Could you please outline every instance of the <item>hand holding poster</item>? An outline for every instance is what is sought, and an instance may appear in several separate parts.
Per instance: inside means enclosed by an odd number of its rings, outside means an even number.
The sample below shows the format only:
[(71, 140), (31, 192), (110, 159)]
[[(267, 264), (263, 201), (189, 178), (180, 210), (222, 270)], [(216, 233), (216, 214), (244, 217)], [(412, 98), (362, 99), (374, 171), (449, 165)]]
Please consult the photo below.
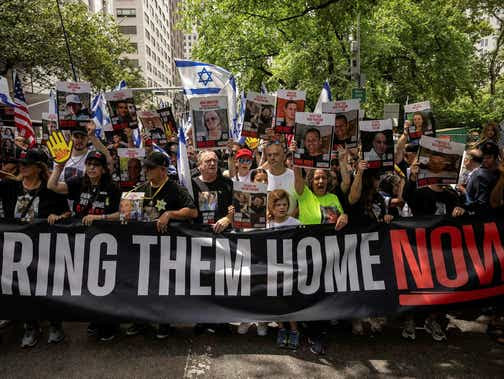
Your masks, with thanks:
[(120, 219), (121, 223), (125, 224), (129, 221), (142, 221), (143, 217), (143, 204), (145, 193), (143, 192), (126, 192), (122, 193), (120, 205)]
[(270, 95), (255, 93), (257, 92), (248, 92), (247, 94), (243, 124), (241, 135), (245, 137), (264, 138), (266, 135), (266, 129), (272, 128), (275, 103), (275, 97)]
[(64, 130), (70, 130), (79, 127), (85, 127), (90, 118), (90, 114), (91, 88), (89, 83), (85, 82), (56, 82), (58, 121), (59, 129)]
[(297, 148), (294, 157), (294, 166), (312, 168), (322, 168), (329, 169), (330, 165), (331, 152), (333, 133), (333, 128), (335, 116), (332, 114), (322, 114), (303, 112), (297, 112), (295, 117), (296, 123), (295, 132), (295, 136)]
[(189, 100), (192, 113), (194, 147), (199, 150), (204, 149), (225, 149), (227, 145), (229, 137), (228, 112), (227, 97), (223, 96), (209, 96), (205, 97), (194, 97)]
[(377, 120), (361, 121), (359, 125), (361, 136), (362, 152), (363, 160), (368, 161), (368, 168), (381, 168), (393, 171), (394, 161), (393, 125), (391, 119), (386, 120)]
[(145, 150), (137, 148), (118, 148), (117, 151), (119, 157), (120, 165), (120, 183), (121, 187), (126, 188), (131, 188), (144, 181), (144, 176), (142, 166), (142, 162), (145, 155)]
[(444, 185), (451, 184), (456, 184), (460, 170), (461, 163), (465, 148), (464, 144), (426, 136), (420, 137), (420, 147), (418, 157), (419, 171), (417, 181), (417, 186), (421, 187), (434, 184), (440, 184)]
[(332, 150), (337, 151), (339, 146), (350, 148), (357, 148), (359, 132), (359, 117), (360, 99), (353, 99), (351, 100), (336, 101), (321, 104), (323, 113), (335, 114), (334, 131), (333, 146)]
[(276, 118), (275, 125), (275, 133), (282, 134), (294, 134), (295, 118), (296, 112), (304, 112), (305, 107), (306, 95), (306, 91), (288, 90), (278, 90), (277, 93)]
[(113, 130), (122, 130), (126, 128), (134, 129), (138, 127), (138, 122), (132, 89), (124, 89), (122, 90), (106, 93), (104, 95), (110, 115)]
[(138, 114), (143, 126), (143, 130), (148, 133), (148, 135), (151, 141), (159, 145), (163, 145), (164, 146), (167, 142), (167, 137), (163, 123), (160, 116), (158, 112), (146, 111), (139, 111)]
[(408, 128), (408, 133), (409, 141), (417, 143), (422, 135), (435, 136), (435, 123), (429, 100), (428, 101), (404, 105), (405, 117), (405, 128)]
[(59, 164), (63, 164), (70, 158), (73, 146), (73, 141), (71, 140), (67, 142), (61, 131), (53, 131), (47, 143), (47, 147), (55, 163)]
[(266, 223), (267, 188), (267, 185), (262, 183), (250, 183), (234, 181), (233, 184), (233, 197), (234, 215), (233, 228), (266, 228)]

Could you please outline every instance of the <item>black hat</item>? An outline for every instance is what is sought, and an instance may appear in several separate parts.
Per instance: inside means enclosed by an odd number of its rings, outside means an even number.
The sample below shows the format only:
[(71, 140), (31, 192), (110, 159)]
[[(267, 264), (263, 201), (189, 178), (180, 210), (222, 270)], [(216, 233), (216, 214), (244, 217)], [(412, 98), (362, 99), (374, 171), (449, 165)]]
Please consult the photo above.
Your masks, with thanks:
[(44, 163), (46, 165), (50, 164), (49, 163), (49, 159), (46, 153), (39, 149), (29, 149), (31, 150), (21, 152), (20, 155), (18, 162), (20, 163), (29, 165), (30, 164)]
[(498, 157), (499, 155), (499, 148), (495, 143), (491, 142), (487, 142), (483, 144), (480, 149), (483, 155), (491, 155), (495, 157)]
[(144, 160), (144, 166), (146, 167), (150, 167), (152, 168), (160, 166), (163, 167), (168, 167), (169, 163), (166, 156), (163, 153), (155, 151), (153, 152), (152, 152), (148, 158), (148, 159)]
[(107, 167), (107, 163), (106, 158), (104, 154), (98, 151), (93, 151), (89, 153), (86, 158), (85, 163), (87, 163), (91, 160), (95, 160), (97, 161), (105, 168)]
[(84, 126), (80, 126), (80, 125), (72, 129), (72, 135), (80, 134), (83, 135), (87, 136), (88, 134), (87, 130)]

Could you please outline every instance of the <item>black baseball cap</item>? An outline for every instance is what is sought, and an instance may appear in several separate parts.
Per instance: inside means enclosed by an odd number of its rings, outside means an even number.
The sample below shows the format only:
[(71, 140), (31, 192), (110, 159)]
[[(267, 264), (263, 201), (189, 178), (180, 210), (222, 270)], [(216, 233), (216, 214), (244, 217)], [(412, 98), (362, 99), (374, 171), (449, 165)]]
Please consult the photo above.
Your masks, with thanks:
[(83, 126), (80, 125), (72, 129), (72, 135), (74, 135), (78, 134), (87, 136), (88, 134), (87, 129)]
[(19, 158), (18, 162), (22, 164), (28, 165), (40, 163), (43, 163), (47, 165), (49, 164), (49, 159), (46, 153), (43, 151), (39, 149), (29, 149), (31, 150), (21, 152)]
[(169, 163), (166, 156), (163, 153), (155, 151), (149, 155), (148, 159), (144, 159), (144, 166), (152, 168), (161, 166), (162, 167), (168, 167)]
[(86, 158), (85, 163), (87, 163), (91, 160), (93, 160), (97, 161), (105, 168), (107, 167), (107, 163), (106, 158), (104, 154), (98, 151), (93, 151), (89, 153)]
[(483, 144), (480, 149), (483, 155), (490, 155), (496, 157), (500, 156), (499, 155), (499, 148), (495, 143), (491, 142), (487, 142)]

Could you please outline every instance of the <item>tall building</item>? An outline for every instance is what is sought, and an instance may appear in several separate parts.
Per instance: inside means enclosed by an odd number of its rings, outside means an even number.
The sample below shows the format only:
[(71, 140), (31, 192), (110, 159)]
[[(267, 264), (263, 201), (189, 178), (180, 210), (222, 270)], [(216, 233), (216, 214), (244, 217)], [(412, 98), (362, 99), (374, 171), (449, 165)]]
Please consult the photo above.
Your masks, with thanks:
[(113, 14), (113, 6), (114, 0), (80, 0), (83, 1), (88, 7), (90, 12), (96, 13), (100, 12), (105, 13), (111, 15)]
[(198, 39), (198, 34), (195, 27), (193, 29), (192, 33), (184, 35), (184, 58), (187, 59), (192, 59), (192, 50)]
[[(488, 53), (495, 50), (497, 45), (498, 31), (502, 25), (500, 20), (493, 16), (489, 15), (485, 18), (493, 29), (494, 33), (481, 39), (475, 46), (479, 53), (482, 54)], [(498, 14), (499, 18), (504, 18), (504, 9)]]
[(114, 9), (113, 13), (117, 20), (121, 32), (128, 37), (136, 52), (131, 54), (127, 54), (124, 58), (129, 60), (132, 65), (140, 67), (148, 87), (167, 87), (179, 85), (179, 78), (175, 66), (174, 58), (183, 57), (183, 35), (181, 31), (174, 29), (179, 17), (177, 11), (180, 0), (114, 0), (113, 5)]

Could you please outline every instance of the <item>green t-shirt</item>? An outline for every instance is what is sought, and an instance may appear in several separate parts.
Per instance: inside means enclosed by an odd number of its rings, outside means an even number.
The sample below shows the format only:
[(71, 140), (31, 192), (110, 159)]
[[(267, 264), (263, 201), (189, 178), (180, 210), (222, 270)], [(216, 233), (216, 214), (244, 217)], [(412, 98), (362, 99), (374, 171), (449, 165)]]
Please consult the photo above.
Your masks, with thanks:
[(299, 220), (303, 225), (316, 224), (328, 224), (335, 223), (340, 214), (344, 213), (343, 209), (338, 198), (335, 194), (329, 193), (322, 196), (316, 196), (305, 184), (302, 196), (297, 195), (299, 210)]

